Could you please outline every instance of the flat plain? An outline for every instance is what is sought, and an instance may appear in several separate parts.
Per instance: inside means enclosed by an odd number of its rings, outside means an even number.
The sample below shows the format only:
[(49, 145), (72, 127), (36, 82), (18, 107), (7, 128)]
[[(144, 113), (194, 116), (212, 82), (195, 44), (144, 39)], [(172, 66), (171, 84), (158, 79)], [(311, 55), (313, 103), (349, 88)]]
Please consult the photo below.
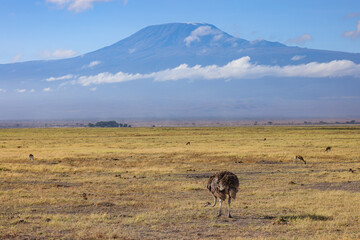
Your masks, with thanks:
[[(339, 126), (274, 126), (190, 128), (116, 128), (0, 129), (0, 239), (360, 239), (360, 125)], [(224, 216), (216, 217), (218, 208), (203, 207), (213, 199), (205, 186), (209, 176), (220, 170), (227, 170), (237, 174), (240, 184), (237, 199), (232, 202), (232, 220)], [(308, 164), (294, 164), (293, 159), (298, 154), (303, 156)], [(34, 154), (34, 162), (30, 162), (28, 155)], [(333, 147), (329, 153), (324, 150), (329, 146)], [(223, 214), (228, 209), (224, 203)]]

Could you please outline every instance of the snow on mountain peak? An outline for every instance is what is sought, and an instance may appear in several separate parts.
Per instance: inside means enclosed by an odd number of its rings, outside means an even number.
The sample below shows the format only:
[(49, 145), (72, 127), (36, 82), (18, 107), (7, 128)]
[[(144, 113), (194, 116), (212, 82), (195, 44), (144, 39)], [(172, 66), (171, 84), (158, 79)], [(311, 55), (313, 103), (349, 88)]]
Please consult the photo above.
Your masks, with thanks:
[(200, 38), (204, 36), (212, 35), (213, 36), (213, 40), (216, 41), (222, 38), (223, 36), (222, 32), (218, 29), (216, 29), (208, 25), (203, 25), (199, 27), (192, 31), (190, 35), (184, 39), (186, 46), (190, 46), (192, 42), (197, 41), (195, 42), (200, 42)]

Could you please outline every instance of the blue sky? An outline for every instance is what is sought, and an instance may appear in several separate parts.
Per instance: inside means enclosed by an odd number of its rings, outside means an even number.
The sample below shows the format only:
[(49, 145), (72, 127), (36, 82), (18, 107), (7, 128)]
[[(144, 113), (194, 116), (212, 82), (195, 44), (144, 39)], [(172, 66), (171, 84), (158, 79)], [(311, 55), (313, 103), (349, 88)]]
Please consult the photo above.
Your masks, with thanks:
[(0, 63), (8, 63), (41, 59), (52, 59), (68, 57), (84, 54), (114, 43), (149, 25), (176, 22), (204, 22), (213, 24), (222, 30), (232, 35), (249, 40), (263, 39), (271, 41), (277, 41), (291, 45), (310, 48), (344, 51), (360, 53), (360, 0), (319, 0), (313, 1), (271, 0), (176, 0), (45, 0), (0, 0)]

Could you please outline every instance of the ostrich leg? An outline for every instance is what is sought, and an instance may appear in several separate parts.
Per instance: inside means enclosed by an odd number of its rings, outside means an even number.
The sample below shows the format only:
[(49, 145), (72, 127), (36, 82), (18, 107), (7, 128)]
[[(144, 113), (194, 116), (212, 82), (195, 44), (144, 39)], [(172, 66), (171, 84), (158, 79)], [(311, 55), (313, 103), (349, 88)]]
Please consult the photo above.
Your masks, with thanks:
[(231, 202), (231, 198), (229, 195), (228, 204), (228, 217), (231, 218), (232, 218), (232, 217), (230, 213), (230, 206)]
[(221, 213), (222, 201), (220, 198), (219, 203), (219, 210), (218, 217), (222, 216), (221, 215)]

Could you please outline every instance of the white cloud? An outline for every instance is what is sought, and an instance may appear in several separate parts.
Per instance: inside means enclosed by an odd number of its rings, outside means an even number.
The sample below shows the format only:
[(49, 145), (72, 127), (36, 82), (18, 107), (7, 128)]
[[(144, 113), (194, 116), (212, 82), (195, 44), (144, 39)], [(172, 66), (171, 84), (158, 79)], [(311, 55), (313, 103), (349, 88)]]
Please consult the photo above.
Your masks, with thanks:
[(84, 11), (88, 9), (93, 8), (93, 3), (96, 2), (106, 2), (111, 0), (46, 0), (46, 2), (52, 3), (62, 8), (67, 8), (69, 11), (80, 12)]
[(87, 66), (90, 68), (94, 67), (95, 66), (100, 64), (102, 62), (98, 61), (93, 61)]
[(312, 40), (312, 36), (308, 34), (303, 34), (299, 37), (287, 40), (285, 43), (290, 44), (301, 44), (299, 45), (303, 44), (308, 41)]
[(306, 57), (305, 55), (296, 55), (292, 57), (291, 60), (293, 61), (297, 61), (302, 59)]
[(76, 55), (77, 53), (76, 51), (69, 49), (68, 50), (64, 49), (58, 49), (53, 51), (45, 50), (41, 55), (41, 57), (45, 59), (53, 59), (68, 58)]
[(343, 37), (348, 37), (352, 39), (354, 39), (360, 35), (360, 19), (357, 23), (356, 29), (352, 31), (346, 31), (343, 33)]
[(77, 82), (84, 86), (87, 86), (91, 84), (111, 83), (118, 82), (123, 82), (128, 81), (141, 79), (146, 78), (150, 78), (148, 77), (143, 77), (146, 75), (140, 74), (132, 74), (119, 72), (115, 74), (107, 73), (109, 72), (106, 72), (95, 75), (89, 76), (83, 76), (79, 77)]
[(49, 82), (51, 81), (66, 80), (74, 78), (75, 77), (71, 74), (67, 74), (69, 75), (66, 75), (58, 77), (51, 77), (44, 80)]
[(190, 35), (184, 39), (186, 46), (190, 46), (192, 42), (196, 41), (199, 42), (200, 42), (200, 37), (210, 35), (214, 35), (214, 36), (213, 40), (215, 41), (219, 40), (222, 36), (222, 34), (220, 30), (214, 29), (210, 26), (201, 26), (192, 31)]
[(46, 92), (50, 92), (51, 90), (51, 88), (49, 86), (48, 88), (44, 88), (43, 91)]
[(26, 89), (16, 89), (15, 91), (18, 93), (25, 93), (26, 91)]
[(7, 92), (7, 90), (3, 89), (0, 88), (0, 92), (4, 92), (3, 93)]
[(13, 57), (12, 62), (13, 63), (19, 62), (21, 60), (22, 54), (18, 53), (20, 54), (17, 54), (17, 55)]
[(96, 91), (98, 89), (95, 87), (91, 88), (90, 87), (90, 91)]
[(28, 92), (32, 93), (35, 92), (35, 89), (32, 89)]
[(85, 65), (81, 68), (91, 68), (95, 66), (100, 64), (102, 62), (100, 61), (94, 61), (90, 62), (88, 65)]
[(82, 76), (77, 79), (77, 83), (86, 86), (94, 84), (111, 83), (115, 83), (143, 79), (151, 79), (155, 81), (163, 81), (187, 79), (190, 80), (202, 80), (225, 79), (253, 79), (265, 77), (303, 77), (307, 78), (340, 77), (347, 76), (360, 77), (360, 65), (348, 60), (336, 60), (326, 63), (322, 63), (312, 62), (307, 64), (280, 66), (258, 65), (250, 62), (250, 57), (246, 56), (230, 62), (223, 66), (213, 65), (204, 66), (198, 65), (191, 67), (186, 64), (182, 64), (177, 67), (156, 72), (145, 74), (135, 73), (137, 74), (126, 73), (120, 72), (113, 74), (106, 72), (95, 75), (87, 76)]

